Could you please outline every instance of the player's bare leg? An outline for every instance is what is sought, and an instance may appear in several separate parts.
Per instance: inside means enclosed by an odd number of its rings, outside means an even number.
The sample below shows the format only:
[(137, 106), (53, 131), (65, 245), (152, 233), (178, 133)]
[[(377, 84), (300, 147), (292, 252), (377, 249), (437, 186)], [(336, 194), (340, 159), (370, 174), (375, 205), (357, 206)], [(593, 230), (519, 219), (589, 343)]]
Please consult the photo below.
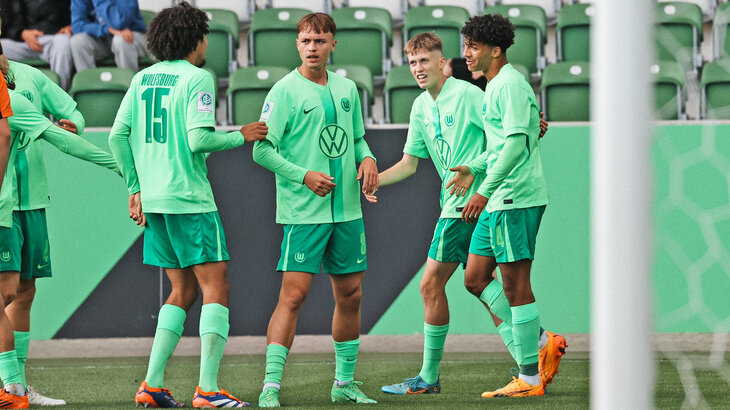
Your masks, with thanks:
[(309, 273), (299, 272), (284, 272), (277, 305), (270, 319), (267, 331), (267, 344), (275, 343), (283, 346), (289, 349), (293, 342), (298, 316), (302, 306), (307, 296), (312, 283), (313, 275)]
[(270, 319), (267, 332), (266, 370), (262, 392), (259, 398), (259, 407), (280, 407), (279, 394), (284, 365), (294, 338), (298, 315), (310, 289), (313, 277), (311, 273), (289, 271), (283, 273), (281, 286), (277, 305)]
[(7, 406), (15, 408), (29, 408), (28, 399), (18, 366), (17, 355), (15, 350), (13, 329), (5, 311), (5, 307), (11, 303), (16, 296), (19, 283), (19, 272), (6, 272), (0, 273), (0, 293), (3, 299), (4, 305), (0, 317), (0, 378), (5, 386), (0, 392), (0, 401), (7, 403)]
[(354, 370), (356, 365), (359, 349), (361, 316), (362, 280), (364, 272), (335, 275), (330, 275), (335, 303), (335, 307), (332, 322), (332, 333), (335, 351), (336, 366), (335, 371), (335, 380), (331, 390), (332, 402), (377, 403), (369, 398), (357, 386), (362, 383), (354, 381)]

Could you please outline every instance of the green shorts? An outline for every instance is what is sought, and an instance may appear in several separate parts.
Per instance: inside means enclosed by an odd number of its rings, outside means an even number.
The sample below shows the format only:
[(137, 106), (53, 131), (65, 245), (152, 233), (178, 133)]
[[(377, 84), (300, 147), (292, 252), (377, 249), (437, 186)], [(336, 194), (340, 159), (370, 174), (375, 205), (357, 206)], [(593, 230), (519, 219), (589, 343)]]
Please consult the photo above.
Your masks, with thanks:
[(470, 241), (476, 224), (469, 224), (457, 218), (439, 218), (435, 229), (428, 256), (433, 259), (440, 262), (460, 262), (465, 265), (467, 261)]
[(469, 253), (475, 254), (480, 256), (495, 257), (492, 247), (490, 226), (490, 214), (483, 210), (478, 220), (474, 229), (469, 247)]
[(281, 257), (277, 267), (277, 271), (287, 271), (304, 272), (316, 274), (320, 272), (320, 264), (325, 274), (345, 274), (363, 271), (367, 269), (366, 245), (363, 220), (358, 219), (352, 221), (337, 223), (311, 224), (290, 224), (284, 225), (284, 235), (281, 247)]
[[(508, 263), (526, 259), (533, 260), (535, 252), (535, 245), (540, 223), (546, 206), (538, 206), (536, 207), (498, 211), (494, 211), (488, 215), (488, 224), (491, 237), (491, 248), (497, 263)], [(484, 248), (484, 242), (476, 238), (477, 229), (472, 239), (472, 248), (475, 248), (475, 239), (480, 241), (480, 248)]]
[(38, 209), (25, 211), (13, 211), (13, 220), (11, 228), (0, 227), (0, 272), (9, 271), (20, 272), (20, 278), (26, 280), (52, 276), (50, 260), (50, 252), (45, 209)]
[(149, 213), (145, 214), (147, 222), (144, 233), (144, 263), (165, 268), (183, 268), (208, 262), (229, 261), (229, 256), (226, 246), (225, 237), (221, 221), (217, 211), (194, 214), (161, 214)]

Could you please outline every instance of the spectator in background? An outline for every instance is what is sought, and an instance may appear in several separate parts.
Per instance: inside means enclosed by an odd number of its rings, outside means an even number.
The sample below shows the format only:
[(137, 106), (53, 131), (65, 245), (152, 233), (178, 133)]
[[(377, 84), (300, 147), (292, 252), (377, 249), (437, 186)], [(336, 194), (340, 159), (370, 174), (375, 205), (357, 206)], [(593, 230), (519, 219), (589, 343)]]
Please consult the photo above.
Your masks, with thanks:
[(76, 71), (80, 71), (96, 67), (96, 61), (113, 56), (118, 67), (139, 71), (138, 59), (147, 55), (144, 36), (147, 29), (139, 9), (137, 0), (71, 0), (71, 15), (72, 27), (74, 35), (71, 39), (71, 49)]
[(50, 68), (58, 74), (63, 88), (68, 91), (72, 72), (72, 57), (70, 47), (71, 30), (70, 21), (70, 0), (0, 0), (0, 15), (2, 19), (2, 30), (0, 42), (8, 59), (19, 61), (30, 59), (42, 59), (50, 64)]

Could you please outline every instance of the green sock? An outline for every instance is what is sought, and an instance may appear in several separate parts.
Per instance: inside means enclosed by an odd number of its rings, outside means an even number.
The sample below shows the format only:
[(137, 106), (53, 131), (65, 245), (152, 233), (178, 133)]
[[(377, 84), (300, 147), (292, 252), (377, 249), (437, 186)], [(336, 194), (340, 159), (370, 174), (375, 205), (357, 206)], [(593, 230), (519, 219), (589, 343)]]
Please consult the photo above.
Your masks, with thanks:
[(28, 357), (29, 343), (29, 332), (22, 332), (14, 331), (15, 347), (18, 362), (18, 366), (21, 376), (22, 383), (24, 387), (27, 387), (26, 380), (26, 373), (25, 373), (27, 357)]
[(514, 344), (520, 369), (520, 373), (529, 376), (538, 375), (538, 341), (540, 328), (539, 311), (535, 302), (526, 305), (516, 306), (512, 307)]
[(204, 392), (209, 392), (218, 391), (217, 379), (221, 359), (222, 359), (229, 332), (229, 309), (217, 303), (203, 304), (201, 311), (199, 332), (201, 339), (201, 357), (199, 385)]
[(178, 343), (183, 331), (183, 327), (186, 316), (185, 310), (177, 306), (169, 304), (165, 304), (159, 309), (157, 325), (150, 356), (147, 373), (145, 380), (150, 387), (156, 388), (160, 388), (164, 387), (164, 374), (167, 363), (174, 351)]
[(515, 361), (517, 361), (517, 356), (514, 344), (513, 327), (506, 322), (502, 322), (497, 328), (498, 332), (509, 352)]
[(5, 386), (12, 384), (22, 384), (22, 378), (18, 366), (17, 352), (14, 350), (4, 352), (0, 353), (0, 378)]
[(483, 291), (479, 298), (488, 305), (491, 312), (503, 321), (497, 328), (497, 330), (509, 352), (515, 361), (518, 361), (513, 341), (514, 342), (512, 326), (512, 312), (503, 290), (502, 284), (496, 280), (492, 280)]
[(354, 381), (354, 371), (357, 360), (360, 342), (359, 337), (358, 339), (341, 342), (333, 341), (335, 352), (336, 365), (335, 374), (335, 380), (343, 382)]
[(492, 280), (485, 288), (479, 298), (481, 300), (486, 303), (492, 313), (510, 326), (512, 325), (512, 312), (508, 301), (504, 293), (502, 285), (498, 280)]
[(266, 353), (266, 363), (264, 383), (266, 388), (268, 384), (281, 386), (281, 382), (283, 373), (284, 366), (286, 362), (289, 349), (282, 345), (272, 343), (267, 346)]
[(422, 368), (419, 375), (427, 384), (432, 384), (439, 380), (439, 366), (443, 353), (445, 341), (449, 328), (449, 324), (438, 326), (428, 324), (424, 322), (424, 347)]

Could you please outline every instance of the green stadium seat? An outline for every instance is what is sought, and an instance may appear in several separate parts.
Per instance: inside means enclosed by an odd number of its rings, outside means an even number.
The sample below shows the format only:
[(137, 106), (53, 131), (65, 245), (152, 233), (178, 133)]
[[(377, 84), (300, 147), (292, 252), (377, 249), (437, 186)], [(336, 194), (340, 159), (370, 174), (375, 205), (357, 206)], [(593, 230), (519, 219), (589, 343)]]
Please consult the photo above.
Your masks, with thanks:
[(311, 11), (306, 9), (292, 8), (277, 9), (270, 8), (257, 11), (252, 17), (248, 36), (249, 58), (249, 65), (255, 65), (280, 66), (292, 69), (300, 65), (301, 61), (296, 47), (297, 27), (298, 21)]
[(663, 61), (651, 65), (650, 70), (653, 77), (654, 87), (654, 93), (656, 114), (655, 118), (662, 120), (673, 120), (686, 119), (684, 99), (685, 78), (684, 71), (679, 63), (675, 61)]
[[(398, 22), (402, 22), (408, 9), (408, 0), (344, 0), (339, 7), (373, 7), (382, 8), (388, 10), (393, 20)], [(333, 1), (334, 5), (338, 3)]]
[(288, 74), (291, 70), (285, 68), (272, 66), (251, 66), (244, 68), (240, 68), (231, 75), (228, 87), (226, 92), (228, 113), (227, 123), (230, 124), (242, 125), (257, 121), (260, 117), (262, 107), (266, 96), (273, 85), (282, 78)]
[(208, 46), (206, 56), (206, 67), (211, 68), (219, 79), (227, 78), (238, 68), (237, 57), (237, 50), (239, 46), (239, 28), (238, 17), (233, 11), (224, 9), (204, 9), (210, 20), (209, 22)]
[(77, 107), (85, 118), (87, 127), (111, 127), (120, 104), (131, 83), (134, 71), (127, 69), (113, 67), (89, 69), (78, 72), (73, 78), (69, 94), (77, 103)]
[(557, 61), (590, 61), (590, 26), (592, 17), (595, 12), (595, 8), (590, 4), (574, 4), (563, 7), (560, 11), (556, 28)]
[(713, 55), (713, 60), (724, 59), (730, 57), (730, 3), (725, 2), (718, 5), (715, 11), (712, 29)]
[(545, 114), (544, 118), (548, 121), (588, 121), (590, 117), (590, 63), (584, 62), (563, 62), (549, 65), (543, 71), (541, 88), (542, 110)]
[(229, 10), (235, 13), (239, 22), (250, 22), (251, 11), (254, 6), (255, 0), (239, 0), (235, 1), (225, 0), (196, 0), (194, 3), (196, 7), (203, 9), (222, 9)]
[[(718, 0), (674, 0), (677, 1), (692, 3), (698, 5), (701, 9), (704, 16), (711, 17), (714, 13), (718, 4)], [(659, 3), (671, 1), (673, 0), (658, 0)]]
[(463, 7), (468, 10), (469, 15), (479, 15), (483, 13), (485, 6), (486, 0), (418, 0), (417, 5), (420, 6), (444, 6), (446, 5)]
[(656, 57), (658, 61), (679, 61), (686, 70), (695, 70), (702, 65), (702, 58), (700, 47), (703, 35), (702, 24), (702, 11), (696, 4), (690, 3), (673, 1), (673, 2), (656, 3), (656, 28), (655, 32), (656, 50)]
[[(303, 2), (300, 0), (265, 0), (265, 8), (297, 8), (302, 6)], [(313, 12), (317, 12), (330, 13), (332, 10), (332, 0), (311, 0), (306, 3), (307, 8), (312, 10)]]
[(462, 7), (454, 6), (419, 6), (409, 10), (406, 16), (403, 29), (403, 33), (404, 43), (414, 36), (421, 33), (434, 31), (441, 38), (443, 45), (443, 54), (445, 58), (456, 58), (461, 57), (461, 53), (463, 41), (460, 31), (470, 16), (467, 10)]
[(703, 68), (700, 82), (701, 92), (700, 115), (701, 119), (722, 119), (726, 120), (730, 119), (730, 59), (723, 59), (706, 63)]
[(383, 78), (391, 66), (390, 55), (390, 48), (392, 44), (392, 20), (389, 12), (383, 8), (365, 7), (354, 8), (346, 7), (333, 10), (331, 14), (337, 26), (337, 47), (331, 55), (332, 63), (340, 65), (364, 65), (376, 76)]
[(148, 25), (155, 16), (157, 12), (150, 10), (140, 10), (143, 19), (145, 24)]
[(515, 28), (515, 38), (514, 43), (507, 51), (507, 55), (510, 62), (525, 66), (531, 73), (541, 74), (546, 64), (546, 59), (544, 53), (544, 47), (547, 41), (546, 16), (545, 12), (541, 7), (533, 5), (500, 5), (486, 8), (485, 13), (498, 14), (509, 18)]
[(494, 5), (530, 5), (537, 6), (543, 9), (548, 19), (554, 19), (558, 14), (563, 5), (563, 0), (494, 0)]
[(393, 68), (388, 74), (385, 81), (384, 92), (384, 99), (385, 119), (386, 123), (409, 123), (410, 111), (414, 100), (423, 92), (417, 84), (411, 73), (409, 65), (401, 65)]
[(374, 98), (372, 73), (366, 66), (356, 65), (328, 65), (328, 70), (332, 71), (353, 81), (357, 86), (360, 97), (364, 120), (367, 124), (372, 122), (371, 109)]

